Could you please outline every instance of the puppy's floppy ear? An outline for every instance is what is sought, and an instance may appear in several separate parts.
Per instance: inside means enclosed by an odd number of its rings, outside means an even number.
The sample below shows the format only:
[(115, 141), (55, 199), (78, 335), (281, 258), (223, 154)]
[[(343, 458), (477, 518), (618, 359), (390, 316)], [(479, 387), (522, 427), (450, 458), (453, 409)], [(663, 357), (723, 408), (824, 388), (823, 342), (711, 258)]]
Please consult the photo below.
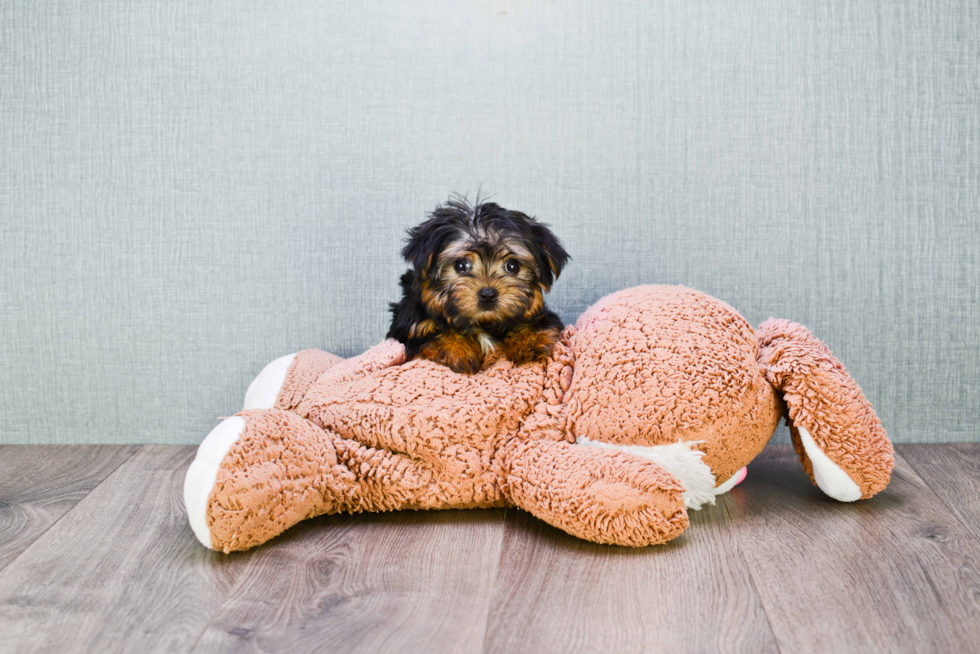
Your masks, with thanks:
[(545, 224), (532, 221), (531, 226), (532, 233), (535, 243), (535, 254), (540, 272), (539, 277), (541, 283), (545, 290), (549, 291), (552, 284), (559, 276), (570, 257), (559, 240)]
[(439, 216), (435, 216), (409, 230), (407, 242), (401, 253), (405, 260), (412, 265), (417, 274), (424, 278), (428, 276), (429, 270), (443, 248), (446, 241), (453, 233), (453, 226), (448, 220)]

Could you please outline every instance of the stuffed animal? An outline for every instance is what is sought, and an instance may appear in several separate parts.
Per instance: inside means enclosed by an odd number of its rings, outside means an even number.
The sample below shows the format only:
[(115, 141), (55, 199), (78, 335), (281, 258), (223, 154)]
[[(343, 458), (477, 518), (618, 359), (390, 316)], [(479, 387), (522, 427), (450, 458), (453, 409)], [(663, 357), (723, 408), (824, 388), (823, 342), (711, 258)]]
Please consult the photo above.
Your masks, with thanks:
[(193, 532), (206, 547), (227, 552), (257, 547), (302, 520), (322, 514), (410, 509), (450, 509), (517, 506), (571, 535), (599, 543), (641, 547), (670, 541), (688, 528), (688, 511), (710, 503), (744, 477), (744, 467), (763, 449), (784, 414), (805, 472), (824, 493), (842, 502), (871, 497), (888, 485), (894, 450), (870, 404), (831, 352), (801, 325), (771, 318), (755, 330), (731, 306), (684, 287), (642, 286), (611, 294), (587, 310), (573, 326), (566, 327), (547, 364), (516, 365), (500, 359), (476, 375), (461, 374), (422, 358), (406, 362), (402, 344), (386, 341), (347, 361), (322, 351), (308, 350), (271, 362), (248, 388), (243, 412), (222, 422), (206, 437), (185, 477), (185, 502)]

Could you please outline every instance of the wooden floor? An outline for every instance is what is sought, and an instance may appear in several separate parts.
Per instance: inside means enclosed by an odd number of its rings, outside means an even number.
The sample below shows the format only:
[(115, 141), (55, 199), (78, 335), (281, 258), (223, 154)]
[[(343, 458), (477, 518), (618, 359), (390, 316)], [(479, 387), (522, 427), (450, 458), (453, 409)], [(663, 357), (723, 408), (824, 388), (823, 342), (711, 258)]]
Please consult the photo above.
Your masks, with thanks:
[(425, 512), (325, 517), (306, 522), (256, 551), (225, 556), (203, 549), (192, 536), (181, 501), (182, 479), (196, 448), (155, 446), (0, 446), (0, 651), (179, 652), (241, 651), (404, 652), (727, 652), (980, 652), (980, 445), (901, 446), (890, 488), (870, 501), (842, 505), (824, 497), (809, 482), (787, 446), (771, 446), (750, 466), (748, 479), (714, 506), (693, 514), (688, 533), (667, 546), (635, 550), (586, 544), (516, 510)]

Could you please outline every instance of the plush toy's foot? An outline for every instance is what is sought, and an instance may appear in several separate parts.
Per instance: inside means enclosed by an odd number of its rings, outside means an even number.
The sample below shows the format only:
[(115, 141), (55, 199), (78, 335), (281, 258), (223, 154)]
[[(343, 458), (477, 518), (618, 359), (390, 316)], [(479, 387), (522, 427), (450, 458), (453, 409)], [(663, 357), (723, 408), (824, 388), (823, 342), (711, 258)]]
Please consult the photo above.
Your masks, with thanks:
[(295, 410), (305, 396), (306, 392), (321, 374), (345, 359), (324, 351), (312, 349), (284, 356), (268, 364), (251, 383), (246, 393), (243, 410), (251, 410), (276, 408), (286, 410)]
[(739, 470), (729, 479), (715, 488), (714, 491), (715, 495), (720, 495), (728, 492), (737, 485), (744, 481), (747, 475), (747, 468), (744, 467)]
[(219, 424), (205, 439), (187, 473), (184, 488), (185, 504), (193, 531), (205, 547), (226, 552), (248, 549), (267, 541), (303, 519), (338, 510), (347, 497), (354, 482), (354, 474), (338, 462), (332, 435), (293, 413), (274, 409), (244, 412)]
[(712, 471), (703, 461), (703, 453), (694, 447), (701, 441), (680, 441), (664, 445), (647, 446), (631, 445), (621, 445), (595, 441), (580, 435), (577, 440), (577, 444), (589, 447), (597, 447), (609, 450), (620, 451), (647, 459), (655, 463), (679, 481), (684, 490), (683, 499), (687, 510), (699, 510), (706, 504), (714, 505), (716, 496), (726, 493), (746, 477), (746, 469), (742, 468), (724, 482), (716, 486), (716, 479)]
[(207, 511), (208, 501), (216, 480), (219, 467), (231, 446), (237, 442), (245, 428), (245, 420), (238, 415), (224, 420), (213, 429), (199, 446), (196, 456), (186, 474), (184, 484), (184, 500), (190, 524), (195, 535), (206, 548), (213, 549), (207, 521)]
[(261, 409), (270, 409), (275, 406), (276, 400), (285, 380), (287, 372), (298, 353), (294, 353), (279, 358), (266, 365), (251, 383), (247, 389), (243, 405), (244, 410)]
[(600, 543), (639, 547), (667, 542), (681, 534), (689, 524), (683, 497), (684, 489), (679, 481), (656, 463), (624, 452), (551, 441), (531, 441), (511, 445), (506, 453), (506, 492), (513, 503), (552, 525), (580, 538)]
[(783, 394), (793, 441), (805, 471), (823, 492), (840, 501), (853, 501), (872, 496), (887, 486), (894, 463), (893, 448), (877, 416), (861, 390), (826, 346), (801, 325), (783, 320), (769, 319), (757, 329), (760, 347), (759, 362), (765, 370), (766, 379)]

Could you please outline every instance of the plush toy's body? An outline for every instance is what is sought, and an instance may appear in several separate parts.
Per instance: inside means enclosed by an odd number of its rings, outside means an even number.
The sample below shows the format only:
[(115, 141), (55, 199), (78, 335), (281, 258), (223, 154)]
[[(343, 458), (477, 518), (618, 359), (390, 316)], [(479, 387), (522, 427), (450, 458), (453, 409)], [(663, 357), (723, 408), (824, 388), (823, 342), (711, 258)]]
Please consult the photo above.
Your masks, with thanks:
[(771, 319), (755, 330), (731, 307), (699, 292), (679, 287), (647, 286), (625, 290), (602, 299), (565, 330), (547, 365), (515, 365), (501, 360), (477, 375), (464, 375), (427, 360), (404, 361), (404, 346), (390, 339), (349, 361), (312, 349), (270, 363), (250, 387), (244, 412), (219, 424), (205, 440), (185, 479), (185, 500), (192, 528), (205, 546), (228, 552), (260, 545), (303, 519), (326, 513), (372, 511), (517, 506), (578, 537), (602, 543), (637, 546), (666, 542), (688, 526), (687, 508), (696, 509), (738, 482), (742, 469), (764, 448), (784, 412), (805, 471), (824, 492), (844, 502), (869, 497), (886, 486), (893, 464), (892, 447), (870, 405), (838, 361), (803, 326)]

